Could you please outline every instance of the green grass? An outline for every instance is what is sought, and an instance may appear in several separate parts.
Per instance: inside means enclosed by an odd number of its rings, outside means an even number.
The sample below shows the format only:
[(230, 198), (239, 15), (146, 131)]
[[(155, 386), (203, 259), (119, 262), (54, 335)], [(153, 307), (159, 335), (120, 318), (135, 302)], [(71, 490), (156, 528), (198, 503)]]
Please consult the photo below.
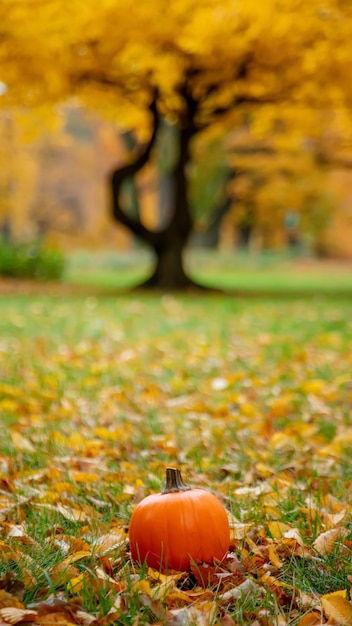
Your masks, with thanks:
[[(217, 294), (190, 295), (150, 294), (95, 295), (95, 278), (91, 276), (92, 294), (64, 296), (36, 295), (9, 295), (0, 301), (0, 505), (0, 539), (1, 543), (0, 580), (8, 573), (24, 587), (24, 603), (37, 602), (52, 594), (79, 597), (83, 609), (103, 619), (123, 593), (122, 607), (115, 619), (118, 624), (147, 624), (161, 620), (136, 582), (146, 580), (155, 592), (158, 584), (147, 572), (131, 562), (125, 540), (108, 552), (108, 563), (99, 561), (96, 551), (96, 539), (112, 533), (124, 533), (138, 499), (161, 489), (166, 465), (181, 466), (186, 482), (217, 492), (231, 516), (235, 534), (246, 523), (246, 534), (235, 539), (233, 548), (246, 571), (244, 576), (257, 584), (259, 593), (223, 607), (217, 616), (227, 613), (239, 624), (250, 624), (267, 610), (272, 620), (279, 614), (296, 624), (308, 608), (300, 604), (299, 594), (319, 595), (348, 588), (351, 574), (350, 542), (352, 535), (350, 484), (352, 333), (352, 298), (309, 292), (306, 297), (247, 297)], [(326, 554), (320, 555), (314, 549), (315, 539), (328, 529), (341, 529), (341, 536)], [(273, 534), (273, 521), (299, 533), (304, 549)], [(195, 580), (185, 572), (177, 583), (174, 593), (195, 593)], [(269, 561), (269, 546), (273, 547), (282, 563), (278, 569)], [(217, 604), (224, 589), (220, 584), (211, 591)], [(278, 586), (263, 581), (264, 572), (270, 572)], [(227, 578), (229, 588), (236, 587), (242, 580)], [(105, 567), (110, 577), (102, 581), (101, 568)], [(253, 544), (246, 544), (247, 532)]]
[[(282, 254), (264, 254), (258, 255), (222, 253), (198, 250), (192, 250), (186, 257), (186, 264), (189, 272), (193, 279), (204, 285), (237, 292), (276, 295), (307, 295), (312, 293), (333, 294), (344, 296), (352, 296), (352, 280), (351, 263), (319, 262), (313, 259), (292, 257)], [(120, 255), (112, 253), (101, 254), (77, 253), (72, 255), (66, 275), (66, 281), (84, 285), (97, 285), (110, 289), (124, 289), (137, 285), (147, 278), (151, 271), (154, 262), (147, 252), (136, 251)]]

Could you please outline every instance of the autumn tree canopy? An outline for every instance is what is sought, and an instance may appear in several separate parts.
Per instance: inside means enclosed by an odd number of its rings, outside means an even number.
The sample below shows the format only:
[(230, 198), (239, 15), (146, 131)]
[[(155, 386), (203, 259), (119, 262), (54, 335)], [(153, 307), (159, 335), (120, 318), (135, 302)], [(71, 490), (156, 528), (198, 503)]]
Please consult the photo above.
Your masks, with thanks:
[[(197, 135), (220, 123), (234, 129), (250, 114), (268, 125), (286, 116), (294, 128), (296, 112), (301, 123), (305, 119), (307, 129), (317, 121), (316, 112), (322, 109), (339, 113), (337, 123), (344, 127), (347, 117), (342, 114), (352, 97), (352, 87), (350, 82), (352, 11), (343, 0), (268, 0), (260, 4), (255, 0), (224, 0), (220, 3), (210, 0), (153, 0), (137, 3), (131, 0), (101, 0), (99, 6), (92, 0), (77, 0), (73, 3), (51, 0), (0, 0), (0, 80), (8, 87), (1, 99), (4, 106), (17, 108), (24, 117), (33, 109), (39, 109), (43, 124), (50, 106), (74, 97), (107, 116), (126, 129), (132, 129), (137, 133), (141, 147), (126, 166), (115, 170), (111, 177), (113, 216), (154, 249), (158, 261), (150, 285), (162, 287), (185, 287), (190, 281), (183, 268), (182, 254), (193, 226), (189, 203), (188, 175), (192, 157), (192, 142)], [(135, 174), (150, 159), (162, 118), (177, 129), (177, 150), (170, 168), (173, 192), (169, 222), (159, 231), (153, 232), (121, 207), (120, 188), (125, 179)]]

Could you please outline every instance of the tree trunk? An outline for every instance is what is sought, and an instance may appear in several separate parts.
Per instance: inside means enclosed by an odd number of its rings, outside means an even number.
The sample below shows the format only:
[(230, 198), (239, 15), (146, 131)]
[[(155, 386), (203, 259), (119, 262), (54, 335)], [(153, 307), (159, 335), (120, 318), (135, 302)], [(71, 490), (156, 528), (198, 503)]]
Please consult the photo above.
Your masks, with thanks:
[(173, 195), (171, 199), (172, 212), (169, 224), (163, 230), (159, 231), (157, 241), (153, 247), (156, 257), (156, 264), (152, 276), (145, 282), (145, 286), (166, 289), (181, 289), (194, 284), (186, 272), (184, 266), (184, 251), (187, 245), (189, 237), (193, 229), (193, 221), (191, 216), (188, 195), (187, 167), (190, 160), (190, 142), (194, 133), (188, 128), (179, 130), (178, 143), (178, 155), (173, 168), (170, 174), (171, 188)]
[(185, 243), (183, 239), (179, 237), (177, 232), (171, 229), (163, 237), (163, 244), (155, 248), (156, 262), (153, 273), (150, 278), (146, 280), (143, 286), (160, 289), (183, 289), (188, 286), (192, 285), (192, 281), (187, 275), (184, 269), (183, 252), (184, 254)]
[(113, 215), (116, 220), (124, 225), (136, 236), (153, 249), (156, 257), (156, 264), (152, 275), (142, 286), (154, 288), (178, 290), (194, 284), (186, 272), (184, 266), (183, 254), (193, 227), (193, 221), (191, 216), (188, 195), (187, 169), (190, 159), (190, 142), (196, 131), (193, 121), (193, 111), (186, 118), (184, 125), (180, 128), (178, 136), (178, 151), (173, 168), (170, 173), (172, 194), (171, 201), (171, 212), (169, 223), (158, 231), (152, 231), (142, 224), (139, 218), (126, 213), (120, 205), (121, 186), (126, 179), (131, 177), (145, 165), (149, 159), (159, 125), (159, 118), (155, 100), (151, 106), (154, 122), (151, 138), (145, 149), (136, 159), (133, 163), (114, 171), (111, 177), (113, 205)]
[(206, 229), (202, 232), (194, 236), (193, 240), (196, 246), (204, 248), (217, 249), (220, 244), (220, 233), (223, 220), (235, 203), (235, 198), (233, 192), (229, 187), (229, 185), (235, 178), (237, 174), (236, 170), (233, 168), (228, 168), (224, 182), (223, 198), (215, 207), (209, 223)]

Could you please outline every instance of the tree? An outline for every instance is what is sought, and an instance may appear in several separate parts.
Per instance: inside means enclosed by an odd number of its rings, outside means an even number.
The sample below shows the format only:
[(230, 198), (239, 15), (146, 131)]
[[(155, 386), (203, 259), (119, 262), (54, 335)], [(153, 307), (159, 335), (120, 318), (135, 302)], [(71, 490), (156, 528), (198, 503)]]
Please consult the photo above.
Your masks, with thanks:
[[(247, 111), (260, 107), (260, 115), (271, 117), (278, 106), (282, 115), (299, 107), (341, 107), (343, 90), (349, 89), (351, 17), (351, 10), (340, 0), (268, 0), (260, 5), (254, 0), (224, 0), (220, 4), (214, 0), (151, 0), (145, 2), (101, 0), (98, 10), (94, 0), (78, 0), (67, 5), (57, 0), (0, 0), (0, 47), (1, 79), (8, 87), (3, 103), (28, 112), (28, 107), (52, 105), (73, 96), (109, 116), (128, 130), (134, 129), (143, 145), (131, 161), (111, 174), (112, 205), (113, 217), (155, 250), (157, 262), (147, 285), (164, 288), (183, 288), (192, 283), (183, 265), (183, 253), (194, 224), (190, 209), (188, 180), (192, 157), (192, 145), (197, 136), (211, 126), (224, 123), (230, 127), (242, 123)], [(152, 231), (122, 206), (121, 191), (124, 181), (137, 173), (151, 157), (162, 119), (175, 126), (177, 150), (170, 176), (173, 196), (169, 222), (158, 231)]]

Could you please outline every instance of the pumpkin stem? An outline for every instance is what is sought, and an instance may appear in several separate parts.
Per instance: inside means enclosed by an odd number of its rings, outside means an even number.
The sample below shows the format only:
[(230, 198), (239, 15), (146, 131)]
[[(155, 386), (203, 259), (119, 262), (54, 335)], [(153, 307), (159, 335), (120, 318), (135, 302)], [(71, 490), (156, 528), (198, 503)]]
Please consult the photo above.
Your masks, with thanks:
[(185, 491), (191, 489), (183, 482), (180, 470), (175, 468), (166, 468), (166, 484), (162, 492), (162, 494)]

